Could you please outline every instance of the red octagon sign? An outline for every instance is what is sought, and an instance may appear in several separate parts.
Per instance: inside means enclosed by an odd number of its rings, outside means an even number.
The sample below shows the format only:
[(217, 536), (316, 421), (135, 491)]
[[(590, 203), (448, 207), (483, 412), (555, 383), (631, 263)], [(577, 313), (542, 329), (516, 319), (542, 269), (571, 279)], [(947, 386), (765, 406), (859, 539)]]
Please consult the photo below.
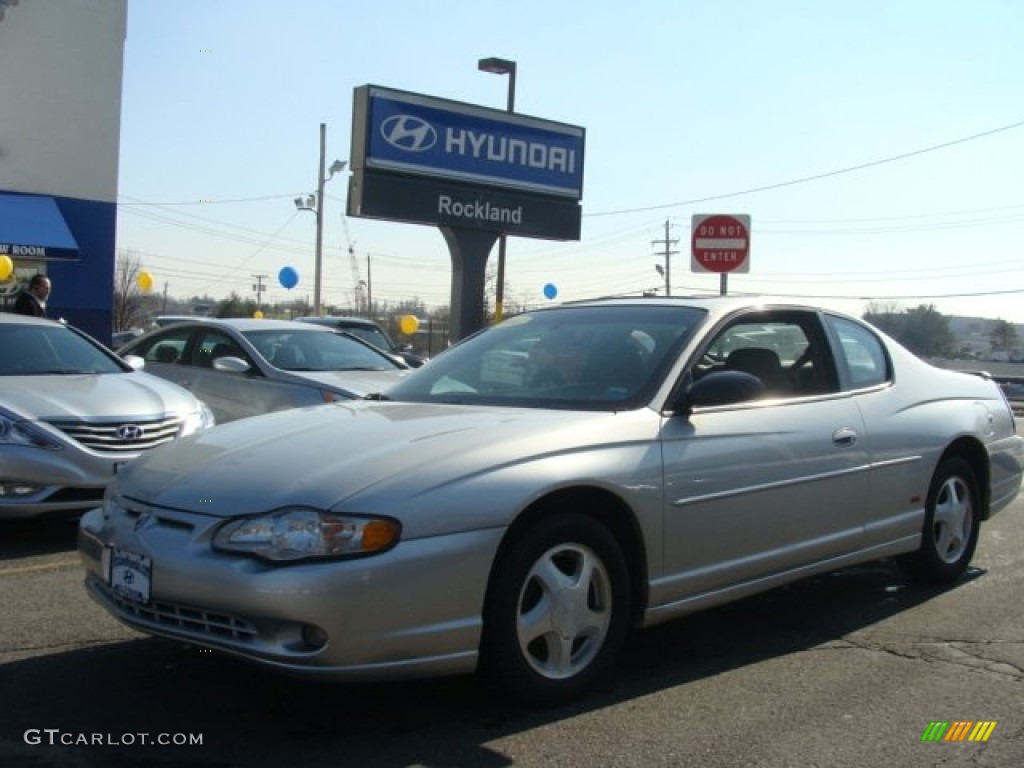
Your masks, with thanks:
[(717, 215), (694, 215), (692, 219), (691, 257), (691, 267), (693, 272), (713, 272), (717, 273), (738, 272), (749, 273), (750, 215)]

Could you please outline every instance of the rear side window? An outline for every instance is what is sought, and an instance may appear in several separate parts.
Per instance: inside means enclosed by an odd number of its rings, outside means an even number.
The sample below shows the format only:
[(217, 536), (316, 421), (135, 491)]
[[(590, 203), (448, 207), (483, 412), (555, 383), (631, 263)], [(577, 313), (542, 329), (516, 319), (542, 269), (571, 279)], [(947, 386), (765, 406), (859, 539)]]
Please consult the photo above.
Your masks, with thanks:
[(838, 317), (828, 316), (827, 321), (838, 343), (837, 354), (839, 365), (850, 388), (857, 389), (880, 385), (890, 380), (890, 368), (885, 350), (880, 339), (867, 328), (854, 322)]

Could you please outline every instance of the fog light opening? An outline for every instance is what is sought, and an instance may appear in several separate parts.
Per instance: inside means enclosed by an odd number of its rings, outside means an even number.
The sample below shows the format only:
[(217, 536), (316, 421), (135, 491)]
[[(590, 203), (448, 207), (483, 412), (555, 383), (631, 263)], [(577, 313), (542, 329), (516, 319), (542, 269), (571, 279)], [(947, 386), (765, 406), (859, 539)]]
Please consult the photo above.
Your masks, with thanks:
[(0, 498), (12, 497), (17, 498), (31, 495), (40, 491), (44, 487), (39, 485), (35, 485), (13, 481), (2, 481), (0, 484)]
[(326, 646), (328, 639), (326, 631), (316, 625), (304, 624), (302, 627), (302, 637), (304, 642), (313, 649), (319, 650)]

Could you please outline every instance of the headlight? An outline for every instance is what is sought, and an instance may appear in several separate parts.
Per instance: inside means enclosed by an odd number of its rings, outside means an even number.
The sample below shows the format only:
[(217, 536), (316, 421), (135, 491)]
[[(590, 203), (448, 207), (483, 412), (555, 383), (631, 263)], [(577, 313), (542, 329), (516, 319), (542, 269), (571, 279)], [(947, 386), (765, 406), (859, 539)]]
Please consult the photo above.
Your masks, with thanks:
[(0, 412), (0, 445), (17, 445), (33, 447), (51, 450), (61, 450), (63, 446), (30, 422), (17, 419), (7, 414)]
[(269, 514), (229, 521), (218, 530), (213, 539), (213, 546), (220, 550), (250, 555), (272, 561), (285, 561), (365, 555), (386, 551), (397, 543), (401, 528), (398, 522), (389, 518), (333, 514), (309, 508), (286, 508)]
[(215, 426), (215, 418), (212, 412), (204, 403), (200, 402), (201, 407), (200, 411), (189, 414), (182, 425), (181, 436), (187, 435)]

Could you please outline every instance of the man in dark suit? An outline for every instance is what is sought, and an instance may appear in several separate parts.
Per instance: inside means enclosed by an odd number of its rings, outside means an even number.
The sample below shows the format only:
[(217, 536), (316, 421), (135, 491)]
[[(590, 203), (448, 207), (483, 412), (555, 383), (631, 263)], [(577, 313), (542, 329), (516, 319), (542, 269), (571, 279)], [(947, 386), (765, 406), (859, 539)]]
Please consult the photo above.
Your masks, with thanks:
[(22, 291), (16, 300), (14, 307), (15, 313), (39, 317), (46, 317), (46, 302), (51, 290), (51, 280), (43, 274), (36, 274), (30, 279), (28, 288)]

